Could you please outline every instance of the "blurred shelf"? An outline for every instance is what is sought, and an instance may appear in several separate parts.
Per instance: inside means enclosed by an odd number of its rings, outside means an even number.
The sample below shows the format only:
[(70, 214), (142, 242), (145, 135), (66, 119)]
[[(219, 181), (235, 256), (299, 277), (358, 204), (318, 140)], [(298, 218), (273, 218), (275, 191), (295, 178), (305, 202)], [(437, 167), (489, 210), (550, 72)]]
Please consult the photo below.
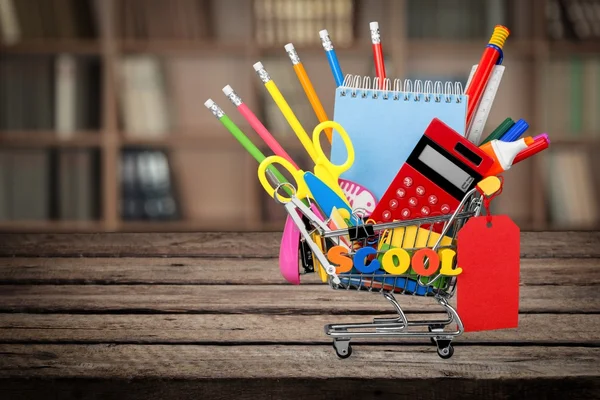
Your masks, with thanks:
[(600, 40), (578, 41), (572, 41), (562, 40), (560, 41), (553, 41), (549, 42), (549, 47), (550, 55), (553, 56), (557, 55), (560, 56), (587, 55), (600, 55)]
[(120, 223), (117, 229), (120, 232), (178, 232), (201, 231), (252, 231), (256, 228), (248, 225), (243, 221), (237, 221), (217, 220), (213, 221), (207, 220), (197, 221), (182, 220), (178, 221), (124, 221)]
[(260, 225), (260, 230), (262, 231), (275, 232), (282, 232), (285, 224), (285, 220), (281, 220), (283, 221), (278, 221), (262, 222)]
[[(138, 147), (161, 148), (183, 149), (204, 150), (213, 149), (244, 150), (240, 143), (234, 138), (222, 127), (217, 127), (217, 129), (225, 130), (219, 135), (205, 135), (200, 132), (192, 133), (172, 133), (168, 134), (164, 137), (154, 138), (133, 137), (123, 133), (121, 137), (121, 147)], [(302, 149), (302, 145), (295, 136), (287, 136), (282, 140), (276, 135), (274, 135), (282, 146), (288, 151)], [(265, 149), (266, 145), (259, 139), (255, 140), (251, 139), (259, 149)], [(251, 128), (247, 128), (239, 125), (243, 132), (249, 133)], [(268, 149), (264, 152), (271, 152)]]
[(27, 54), (50, 54), (67, 53), (87, 55), (101, 55), (101, 47), (99, 41), (91, 39), (28, 39), (28, 40), (11, 44), (0, 44), (0, 53)]
[(582, 137), (562, 138), (558, 138), (556, 139), (550, 136), (550, 148), (555, 145), (562, 146), (600, 146), (600, 137), (590, 137), (582, 134)]
[[(410, 57), (430, 57), (435, 54), (450, 55), (481, 55), (487, 45), (489, 38), (484, 38), (480, 39), (457, 40), (435, 39), (409, 39), (407, 43)], [(509, 37), (505, 45), (505, 59), (510, 53), (511, 57), (526, 58), (534, 57), (534, 47), (543, 45), (542, 41), (519, 39), (513, 40)], [(473, 61), (476, 63), (477, 59)]]
[(219, 55), (238, 55), (242, 56), (249, 52), (253, 47), (252, 43), (244, 42), (222, 42), (203, 40), (124, 40), (119, 41), (117, 45), (121, 52), (133, 54), (140, 53), (147, 53), (161, 55), (178, 55), (201, 54), (208, 54), (212, 56)]
[(101, 146), (102, 136), (99, 131), (82, 131), (71, 133), (71, 137), (65, 138), (59, 137), (56, 131), (30, 131), (0, 131), (0, 146), (7, 147), (28, 147), (32, 148), (47, 147), (75, 147), (92, 148)]
[(72, 221), (50, 220), (44, 221), (0, 221), (0, 232), (6, 233), (11, 232), (42, 232), (65, 233), (87, 233), (104, 232), (105, 230), (104, 224), (100, 221)]

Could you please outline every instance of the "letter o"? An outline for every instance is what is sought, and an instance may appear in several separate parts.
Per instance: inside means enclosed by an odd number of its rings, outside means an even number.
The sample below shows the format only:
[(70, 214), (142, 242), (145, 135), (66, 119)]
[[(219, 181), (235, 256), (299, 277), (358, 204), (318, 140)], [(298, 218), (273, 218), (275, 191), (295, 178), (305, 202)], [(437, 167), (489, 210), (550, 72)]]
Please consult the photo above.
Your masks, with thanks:
[[(429, 248), (423, 248), (414, 253), (412, 260), (412, 267), (415, 273), (419, 275), (427, 277), (433, 275), (437, 270), (439, 266), (439, 257), (436, 252)], [(425, 268), (424, 263), (425, 256), (429, 258), (429, 264), (427, 268)]]
[[(410, 256), (408, 252), (402, 248), (392, 248), (384, 253), (381, 262), (385, 271), (390, 274), (395, 275), (405, 274), (410, 266)], [(394, 262), (396, 258), (399, 262)]]

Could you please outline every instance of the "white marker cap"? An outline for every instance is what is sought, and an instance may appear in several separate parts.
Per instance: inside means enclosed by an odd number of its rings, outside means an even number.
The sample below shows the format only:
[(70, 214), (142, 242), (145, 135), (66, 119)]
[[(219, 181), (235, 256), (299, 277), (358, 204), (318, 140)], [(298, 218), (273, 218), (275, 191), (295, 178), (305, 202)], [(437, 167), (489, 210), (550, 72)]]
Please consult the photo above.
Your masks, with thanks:
[(260, 62), (258, 62), (253, 65), (253, 66), (255, 70), (256, 71), (260, 71), (258, 70), (264, 69), (263, 64)]
[(285, 45), (284, 48), (287, 51), (285, 52), (292, 51), (295, 49), (292, 43), (289, 43)]
[(374, 21), (372, 23), (371, 21), (369, 25), (370, 29), (371, 30), (375, 30), (379, 29), (379, 25), (378, 22)]
[(226, 86), (222, 88), (223, 93), (227, 96), (234, 92), (231, 86), (230, 85), (226, 85)]
[(210, 109), (215, 103), (212, 99), (208, 99), (204, 104), (206, 107)]
[(325, 28), (324, 30), (319, 31), (319, 35), (321, 38), (325, 38), (325, 37), (329, 36), (328, 32)]

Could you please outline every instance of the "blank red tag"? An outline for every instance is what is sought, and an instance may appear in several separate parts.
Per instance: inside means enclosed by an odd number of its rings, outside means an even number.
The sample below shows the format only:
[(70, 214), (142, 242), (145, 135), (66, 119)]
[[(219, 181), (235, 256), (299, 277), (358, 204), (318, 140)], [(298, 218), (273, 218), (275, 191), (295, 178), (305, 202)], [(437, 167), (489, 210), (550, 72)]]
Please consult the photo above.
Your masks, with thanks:
[(520, 255), (520, 229), (507, 215), (493, 216), (488, 226), (487, 217), (482, 216), (470, 219), (458, 233), (457, 254), (457, 266), (463, 270), (457, 279), (457, 310), (466, 331), (476, 331), (514, 328), (518, 327)]

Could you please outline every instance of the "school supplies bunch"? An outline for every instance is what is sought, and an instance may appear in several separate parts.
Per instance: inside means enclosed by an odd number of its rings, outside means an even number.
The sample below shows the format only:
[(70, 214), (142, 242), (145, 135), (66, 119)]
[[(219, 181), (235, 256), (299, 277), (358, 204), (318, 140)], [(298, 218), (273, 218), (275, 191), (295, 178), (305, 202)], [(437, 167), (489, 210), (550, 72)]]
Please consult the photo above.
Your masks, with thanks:
[[(398, 317), (392, 319), (376, 319), (371, 323), (326, 325), (325, 331), (333, 340), (337, 356), (345, 358), (351, 355), (350, 339), (354, 337), (368, 338), (404, 336), (429, 338), (435, 343), (440, 357), (449, 359), (453, 355), (452, 339), (466, 331), (512, 328), (518, 325), (519, 228), (505, 216), (492, 216), (489, 211), (490, 201), (502, 191), (502, 172), (549, 147), (548, 134), (522, 137), (529, 127), (526, 121), (508, 118), (484, 139), (482, 133), (504, 73), (504, 46), (510, 32), (505, 26), (496, 26), (479, 62), (470, 69), (465, 91), (459, 83), (391, 79), (386, 76), (381, 33), (377, 21), (369, 24), (376, 76), (372, 78), (349, 74), (344, 76), (328, 30), (321, 30), (319, 34), (336, 86), (333, 119), (324, 108), (294, 45), (290, 43), (284, 46), (300, 85), (320, 123), (312, 129), (305, 129), (261, 62), (254, 63), (253, 69), (315, 166), (311, 172), (302, 170), (229, 84), (223, 88), (223, 93), (274, 154), (263, 154), (211, 98), (204, 104), (258, 163), (257, 173), (260, 184), (275, 201), (283, 206), (287, 213), (279, 254), (279, 265), (282, 276), (291, 284), (299, 284), (301, 275), (313, 273), (333, 288), (381, 293), (394, 307)], [(433, 297), (447, 315), (441, 320), (408, 321), (394, 294)], [(457, 308), (449, 303), (456, 290), (459, 294)], [(324, 140), (332, 145), (330, 155), (321, 147)]]

